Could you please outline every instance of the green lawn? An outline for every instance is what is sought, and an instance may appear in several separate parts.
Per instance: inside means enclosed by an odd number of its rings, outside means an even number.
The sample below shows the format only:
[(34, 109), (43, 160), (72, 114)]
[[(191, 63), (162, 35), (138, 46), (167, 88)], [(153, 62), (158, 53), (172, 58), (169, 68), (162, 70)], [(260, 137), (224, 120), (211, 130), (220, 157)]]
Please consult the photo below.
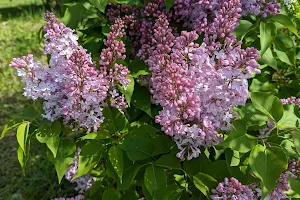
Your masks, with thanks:
[[(23, 85), (18, 77), (13, 76), (15, 71), (8, 66), (13, 57), (17, 57), (31, 53), (38, 60), (46, 62), (46, 57), (43, 53), (43, 40), (40, 35), (40, 28), (44, 25), (43, 16), (44, 11), (40, 8), (35, 10), (36, 7), (30, 7), (26, 6), (18, 15), (10, 14), (6, 17), (0, 17), (0, 134), (5, 123), (22, 109), (27, 104), (32, 103), (22, 96), (22, 89)], [(46, 150), (44, 146), (34, 142), (31, 146), (31, 156), (26, 169), (26, 176), (22, 176), (22, 171), (18, 163), (16, 150), (17, 144), (15, 134), (13, 133), (0, 141), (0, 200), (43, 200), (52, 199), (67, 194), (73, 196), (73, 186), (64, 180), (60, 186), (57, 182), (56, 172), (53, 165), (46, 158), (45, 154)], [(2, 9), (9, 13), (9, 7), (34, 4), (40, 4), (43, 2), (39, 0), (0, 0), (0, 14)]]
[(19, 6), (30, 5), (41, 5), (45, 2), (42, 0), (1, 0), (0, 3), (0, 8), (6, 8)]

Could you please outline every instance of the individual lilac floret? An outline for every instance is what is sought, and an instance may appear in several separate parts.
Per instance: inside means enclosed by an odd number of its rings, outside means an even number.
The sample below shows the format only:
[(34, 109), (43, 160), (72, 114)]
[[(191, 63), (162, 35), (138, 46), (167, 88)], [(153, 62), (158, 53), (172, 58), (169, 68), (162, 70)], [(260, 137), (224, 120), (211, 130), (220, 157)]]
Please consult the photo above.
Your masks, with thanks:
[(257, 15), (261, 15), (263, 17), (267, 17), (267, 15), (275, 15), (280, 12), (280, 3), (276, 3), (276, 0), (241, 0), (242, 15), (246, 16), (247, 15), (251, 14), (257, 16)]
[(219, 183), (216, 189), (213, 189), (212, 192), (211, 199), (214, 200), (254, 200), (254, 195), (252, 191), (249, 187), (242, 184), (236, 179), (234, 178), (230, 178), (230, 181), (227, 177), (226, 179), (225, 177), (224, 182)]
[(198, 35), (195, 31), (189, 32), (183, 31), (179, 37), (174, 36), (165, 15), (160, 15), (154, 27), (153, 40), (154, 45), (151, 48), (151, 56), (146, 61), (149, 65), (152, 72), (150, 83), (150, 91), (152, 94), (153, 102), (161, 105), (163, 109), (156, 118), (156, 122), (162, 126), (162, 130), (168, 135), (173, 136), (178, 147), (181, 151), (176, 156), (183, 158), (187, 155), (188, 159), (199, 156), (201, 146), (207, 147), (219, 143), (223, 138), (217, 133), (221, 130), (227, 131), (230, 130), (230, 123), (232, 118), (237, 116), (232, 110), (233, 106), (244, 105), (249, 95), (247, 79), (255, 72), (259, 72), (256, 59), (258, 59), (257, 50), (250, 48), (245, 50), (241, 49), (240, 43), (235, 43), (233, 38), (226, 38), (224, 48), (221, 43), (213, 41), (216, 37), (208, 38), (200, 45), (194, 42), (198, 39)]
[(109, 87), (109, 93), (108, 93), (110, 100), (110, 105), (118, 109), (123, 109), (127, 107), (125, 100), (124, 95), (121, 95), (117, 89), (117, 85), (121, 85), (125, 89), (131, 83), (129, 78), (130, 72), (127, 67), (121, 64), (117, 64), (119, 59), (123, 60), (127, 57), (124, 54), (126, 51), (124, 42), (121, 40), (125, 33), (125, 26), (124, 21), (117, 17), (114, 24), (110, 27), (111, 31), (108, 35), (106, 40), (104, 40), (104, 44), (108, 47), (102, 50), (100, 57), (100, 69), (102, 73), (108, 78), (110, 84)]
[(75, 154), (74, 160), (73, 161), (70, 165), (65, 174), (65, 178), (72, 183), (76, 183), (77, 187), (76, 185), (75, 190), (82, 194), (86, 192), (92, 185), (95, 180), (95, 178), (94, 178), (88, 174), (77, 178), (73, 180), (73, 178), (75, 175), (78, 169), (79, 154), (80, 154), (81, 149), (78, 148)]

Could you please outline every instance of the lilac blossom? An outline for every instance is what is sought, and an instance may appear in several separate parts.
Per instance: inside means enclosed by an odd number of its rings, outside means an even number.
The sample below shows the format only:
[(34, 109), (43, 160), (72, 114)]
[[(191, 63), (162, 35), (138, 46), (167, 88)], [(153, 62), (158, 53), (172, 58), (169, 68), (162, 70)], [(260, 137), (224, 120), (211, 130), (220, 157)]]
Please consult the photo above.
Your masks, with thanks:
[(55, 200), (84, 200), (84, 195), (78, 194), (80, 195), (78, 195), (74, 197), (64, 198), (65, 197), (55, 198)]
[(299, 106), (300, 104), (300, 99), (293, 96), (285, 99), (281, 99), (281, 102), (283, 105), (288, 104), (294, 104)]
[(215, 34), (219, 37), (223, 38), (229, 35), (235, 28), (238, 24), (238, 19), (241, 17), (240, 12), (241, 14), (240, 1), (238, 0), (228, 0), (230, 1), (222, 0), (176, 0), (174, 5), (175, 15), (174, 17), (177, 18), (177, 21), (183, 21), (184, 25), (200, 33)]
[(117, 88), (117, 84), (121, 85), (125, 89), (131, 83), (129, 78), (130, 72), (127, 67), (121, 64), (116, 63), (119, 59), (123, 60), (127, 57), (124, 54), (126, 51), (124, 42), (120, 40), (125, 34), (125, 25), (124, 21), (117, 17), (114, 24), (110, 27), (111, 31), (108, 35), (106, 40), (104, 40), (104, 44), (108, 47), (102, 50), (100, 57), (100, 71), (108, 78), (109, 84), (109, 90), (108, 94), (110, 101), (111, 106), (119, 109), (123, 109), (127, 107), (124, 95), (120, 94)]
[(130, 79), (128, 79), (129, 71), (125, 66), (116, 63), (117, 59), (124, 59), (125, 47), (123, 41), (118, 41), (123, 35), (123, 30), (124, 24), (120, 21), (116, 20), (115, 24), (111, 26), (111, 30), (105, 42), (107, 48), (102, 50), (100, 62), (101, 66), (100, 70), (96, 69), (90, 55), (77, 42), (78, 38), (71, 29), (58, 21), (52, 13), (46, 12), (45, 17), (47, 24), (44, 28), (46, 32), (45, 37), (46, 41), (45, 48), (45, 54), (50, 55), (49, 67), (36, 61), (32, 55), (13, 59), (10, 66), (17, 69), (17, 75), (22, 77), (23, 82), (25, 82), (24, 95), (34, 100), (39, 98), (43, 100), (45, 114), (42, 116), (51, 121), (55, 120), (62, 117), (65, 124), (69, 124), (74, 128), (83, 128), (89, 130), (97, 131), (104, 119), (102, 112), (103, 107), (107, 106), (106, 99), (109, 98), (111, 106), (122, 109), (127, 107), (124, 96), (119, 94), (116, 86), (120, 85), (125, 89), (130, 84)]
[(255, 15), (255, 16), (260, 15), (263, 17), (267, 17), (267, 15), (274, 15), (280, 12), (280, 3), (276, 3), (276, 0), (241, 0), (242, 15), (245, 16), (250, 14)]
[(227, 131), (230, 130), (230, 120), (237, 116), (232, 110), (232, 106), (244, 105), (249, 95), (247, 79), (255, 72), (259, 72), (256, 60), (258, 59), (257, 50), (250, 48), (244, 50), (240, 48), (240, 43), (235, 43), (232, 38), (225, 39), (225, 44), (213, 41), (214, 37), (205, 39), (201, 45), (194, 42), (198, 39), (198, 35), (195, 31), (189, 32), (183, 31), (179, 37), (175, 37), (169, 27), (168, 20), (165, 15), (161, 15), (158, 19), (154, 27), (154, 38), (153, 42), (156, 43), (151, 49), (151, 56), (145, 61), (149, 64), (152, 75), (150, 81), (150, 90), (154, 102), (161, 105), (163, 109), (156, 118), (156, 122), (162, 126), (162, 130), (168, 135), (173, 136), (176, 143), (180, 151), (177, 156), (183, 159), (186, 154), (189, 159), (199, 156), (201, 146), (207, 147), (219, 143), (223, 137), (217, 133), (221, 130)]
[(224, 182), (219, 183), (215, 190), (214, 188), (212, 191), (211, 199), (214, 200), (254, 200), (254, 196), (253, 192), (249, 187), (242, 184), (236, 179), (234, 178), (230, 178), (230, 181), (227, 177), (226, 179), (225, 177)]

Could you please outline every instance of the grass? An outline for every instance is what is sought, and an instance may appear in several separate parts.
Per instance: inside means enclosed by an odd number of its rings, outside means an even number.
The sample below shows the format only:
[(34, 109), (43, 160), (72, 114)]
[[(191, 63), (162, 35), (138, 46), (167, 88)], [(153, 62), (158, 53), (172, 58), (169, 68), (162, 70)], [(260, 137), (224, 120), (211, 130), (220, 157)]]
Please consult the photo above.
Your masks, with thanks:
[(0, 8), (5, 8), (21, 6), (28, 5), (41, 5), (45, 2), (42, 0), (1, 0), (0, 3)]
[[(43, 3), (39, 0), (0, 0), (0, 14), (2, 9), (5, 10), (6, 16), (0, 16), (0, 108), (0, 133), (5, 123), (22, 109), (27, 104), (32, 103), (22, 96), (22, 89), (23, 85), (18, 77), (13, 76), (15, 71), (8, 66), (13, 57), (17, 57), (31, 53), (37, 60), (46, 62), (46, 58), (43, 54), (43, 47), (40, 39), (40, 30), (43, 25), (43, 7), (27, 6), (33, 3)], [(56, 173), (53, 165), (48, 160), (45, 155), (46, 147), (34, 141), (31, 146), (31, 154), (26, 171), (26, 176), (23, 176), (21, 168), (18, 163), (16, 150), (17, 144), (15, 134), (11, 134), (0, 141), (0, 200), (44, 200), (51, 199), (68, 194), (72, 196), (74, 186), (64, 180), (60, 186), (58, 183)], [(24, 6), (18, 15), (11, 14), (9, 7), (17, 6)], [(15, 7), (11, 10), (14, 11)]]

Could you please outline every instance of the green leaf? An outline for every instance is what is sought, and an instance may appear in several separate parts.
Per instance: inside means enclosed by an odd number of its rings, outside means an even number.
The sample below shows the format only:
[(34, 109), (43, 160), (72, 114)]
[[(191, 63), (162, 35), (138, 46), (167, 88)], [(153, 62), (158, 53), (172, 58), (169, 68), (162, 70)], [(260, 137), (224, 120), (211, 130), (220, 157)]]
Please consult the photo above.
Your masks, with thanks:
[(292, 133), (293, 141), (296, 148), (299, 154), (300, 154), (300, 131), (298, 130), (294, 130)]
[(278, 123), (277, 122), (277, 127), (280, 129), (293, 129), (297, 127), (298, 124), (299, 126), (299, 121), (300, 119), (296, 116), (295, 111), (295, 105), (293, 104), (285, 104), (287, 105), (283, 105), (284, 112), (282, 117)]
[(46, 143), (47, 146), (53, 154), (54, 158), (57, 156), (57, 153), (60, 141), (60, 137), (58, 136), (52, 136), (54, 137), (49, 138)]
[(179, 200), (182, 194), (182, 189), (181, 189), (175, 184), (171, 184), (173, 185), (167, 185), (169, 186), (159, 188), (154, 194), (153, 200)]
[(77, 28), (78, 24), (84, 17), (87, 11), (87, 10), (82, 4), (78, 3), (74, 5), (66, 8), (64, 15), (62, 19), (62, 22), (67, 26), (71, 28)]
[(150, 116), (151, 116), (151, 104), (150, 99), (151, 99), (149, 91), (146, 87), (143, 87), (138, 84), (135, 84), (134, 93), (133, 91), (132, 99), (131, 101), (132, 105), (141, 110), (145, 112)]
[(128, 78), (130, 79), (130, 84), (126, 87), (126, 91), (123, 87), (119, 86), (118, 88), (120, 92), (121, 91), (123, 93), (128, 104), (130, 107), (131, 99), (133, 94), (134, 88), (135, 83), (133, 77)]
[(118, 146), (116, 145), (111, 147), (108, 153), (109, 158), (111, 163), (119, 178), (121, 183), (122, 183), (123, 170), (124, 166), (123, 159), (123, 152), (121, 148)]
[(249, 21), (245, 20), (240, 20), (238, 21), (239, 25), (239, 26), (236, 27), (233, 32), (237, 37), (238, 38), (240, 39), (244, 37), (249, 31), (250, 27), (252, 27), (253, 24)]
[(121, 113), (118, 109), (109, 107), (105, 107), (102, 111), (105, 118), (104, 121), (101, 126), (112, 134), (122, 131), (127, 126), (128, 122), (124, 114)]
[(17, 119), (13, 119), (9, 121), (5, 124), (3, 131), (2, 129), (2, 131), (0, 139), (2, 139), (4, 137), (13, 130), (17, 127), (22, 123), (22, 120)]
[(136, 78), (141, 75), (147, 75), (151, 73), (148, 71), (148, 67), (145, 63), (145, 62), (142, 61), (137, 59), (135, 59), (131, 61), (128, 66), (129, 69), (133, 78)]
[(275, 49), (274, 49), (276, 53), (278, 58), (283, 62), (288, 64), (289, 65), (294, 65), (295, 63), (295, 49), (292, 49), (285, 51), (278, 50), (276, 45), (275, 44)]
[(26, 144), (28, 136), (29, 129), (30, 123), (28, 122), (26, 122), (22, 124), (18, 127), (17, 132), (17, 140), (20, 146), (24, 153), (25, 155), (26, 153)]
[(230, 167), (237, 166), (239, 165), (240, 161), (240, 153), (237, 151), (232, 150), (228, 149), (226, 149), (225, 154), (226, 160)]
[(102, 200), (120, 200), (120, 193), (114, 189), (112, 188), (108, 188), (110, 189), (105, 190), (102, 195)]
[(78, 168), (78, 169), (74, 178), (76, 178), (82, 176), (86, 174), (95, 167), (100, 160), (103, 155), (102, 154), (105, 148), (105, 145), (97, 141), (95, 141), (91, 140), (93, 141), (88, 141), (82, 148), (79, 155)]
[(249, 158), (250, 166), (254, 173), (262, 182), (266, 189), (270, 192), (274, 187), (282, 172), (286, 169), (288, 165), (288, 161), (286, 156), (282, 149), (278, 147), (271, 147), (267, 148), (259, 144), (251, 151), (250, 157)]
[(181, 169), (181, 166), (180, 161), (176, 156), (175, 154), (167, 154), (162, 156), (156, 161), (155, 165), (156, 164), (158, 166), (171, 169)]
[(270, 23), (260, 22), (260, 42), (261, 46), (260, 55), (262, 56), (265, 52), (270, 46), (274, 40), (276, 36), (277, 32), (276, 26), (272, 23)]
[(268, 48), (263, 55), (259, 61), (265, 64), (266, 64), (276, 70), (277, 70), (277, 62), (273, 55), (272, 50), (269, 48)]
[(137, 198), (134, 190), (129, 190), (125, 191), (125, 193), (121, 198), (121, 200), (137, 200)]
[(22, 169), (23, 174), (25, 177), (25, 172), (26, 164), (29, 158), (30, 144), (30, 140), (27, 140), (26, 148), (26, 152), (24, 152), (22, 148), (19, 145), (17, 152), (17, 154), (18, 160)]
[(174, 6), (174, 1), (176, 0), (166, 0), (165, 3), (166, 9), (168, 10)]
[(246, 153), (250, 151), (257, 143), (257, 139), (256, 138), (252, 136), (247, 134), (246, 123), (245, 121), (241, 120), (236, 120), (238, 121), (234, 121), (232, 125), (232, 132), (228, 134), (230, 135), (225, 139), (226, 140), (219, 145), (221, 145), (226, 148), (230, 148), (233, 150), (234, 150), (238, 151), (242, 153)]
[(153, 146), (151, 141), (147, 134), (139, 129), (134, 129), (125, 139), (122, 145), (123, 150), (125, 151), (128, 156), (130, 160), (135, 161), (140, 160), (147, 159), (152, 156)]
[(289, 182), (291, 189), (292, 190), (299, 195), (300, 195), (300, 180), (292, 178), (289, 178)]
[(270, 118), (275, 122), (277, 122), (282, 118), (283, 114), (283, 107), (278, 97), (274, 96), (275, 95), (270, 95), (266, 93), (258, 92), (252, 92), (250, 96), (253, 104), (255, 108), (263, 113)]
[(66, 139), (62, 139), (60, 142), (59, 147), (57, 153), (57, 157), (56, 155), (55, 159), (52, 153), (48, 151), (47, 154), (47, 155), (49, 159), (55, 166), (58, 178), (59, 183), (60, 183), (63, 177), (69, 166), (73, 160), (75, 155), (76, 148), (75, 144), (71, 141)]
[(292, 21), (288, 16), (282, 14), (278, 14), (276, 15), (271, 17), (270, 19), (277, 22), (281, 24), (287, 28), (297, 36), (299, 37), (298, 32), (296, 27)]
[(60, 139), (59, 135), (61, 131), (61, 126), (59, 122), (57, 121), (55, 121), (52, 125), (51, 129), (45, 126), (40, 127), (35, 131), (37, 140), (41, 143), (45, 143), (50, 150), (53, 154), (54, 158), (56, 157), (58, 148), (59, 147)]
[(247, 103), (246, 105), (240, 108), (235, 108), (235, 111), (239, 114), (240, 118), (241, 119), (247, 122), (247, 129), (250, 130), (259, 130), (266, 125), (267, 121), (268, 121), (268, 117), (266, 116), (255, 108), (252, 103)]
[(94, 6), (100, 11), (104, 13), (105, 11), (105, 9), (109, 1), (110, 0), (89, 0), (90, 3)]
[(205, 196), (209, 197), (210, 189), (215, 188), (216, 188), (217, 184), (217, 180), (216, 180), (212, 177), (210, 175), (199, 172), (199, 173), (194, 176), (193, 175), (193, 180), (195, 185)]
[(166, 187), (167, 183), (167, 177), (163, 169), (155, 166), (153, 164), (149, 166), (148, 166), (145, 171), (144, 180), (145, 185), (150, 194), (153, 196), (155, 191), (162, 187)]
[(99, 132), (87, 133), (86, 134), (86, 135), (81, 137), (80, 139), (83, 140), (100, 140), (109, 139), (110, 137), (110, 132), (109, 134), (108, 130), (103, 129), (103, 127), (99, 127), (101, 128), (97, 131)]
[(118, 184), (118, 190), (127, 190), (131, 185), (140, 168), (140, 166), (138, 165), (131, 165), (131, 166), (125, 169), (124, 170), (122, 181), (122, 183)]

